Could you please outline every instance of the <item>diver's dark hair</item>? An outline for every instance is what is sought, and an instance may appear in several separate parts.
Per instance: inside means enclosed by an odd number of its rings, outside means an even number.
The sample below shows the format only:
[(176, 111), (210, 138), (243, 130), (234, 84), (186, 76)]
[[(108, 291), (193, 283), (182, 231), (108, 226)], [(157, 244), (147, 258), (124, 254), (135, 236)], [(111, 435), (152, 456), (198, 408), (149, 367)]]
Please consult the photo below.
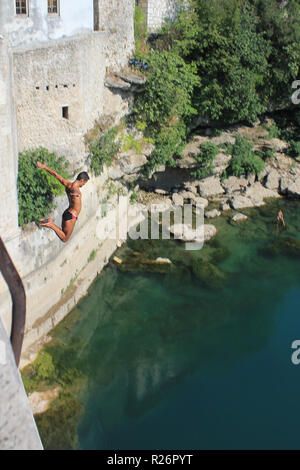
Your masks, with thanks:
[(84, 172), (79, 173), (77, 177), (77, 180), (82, 180), (82, 179), (86, 181), (88, 181), (90, 179), (88, 173), (84, 171)]

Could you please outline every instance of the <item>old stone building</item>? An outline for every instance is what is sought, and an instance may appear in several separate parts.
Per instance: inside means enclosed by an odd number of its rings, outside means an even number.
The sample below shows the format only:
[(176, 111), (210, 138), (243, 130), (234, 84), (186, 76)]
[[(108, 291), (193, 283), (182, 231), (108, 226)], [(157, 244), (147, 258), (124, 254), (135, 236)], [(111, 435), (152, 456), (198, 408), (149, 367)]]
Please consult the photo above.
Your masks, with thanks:
[(176, 14), (177, 4), (178, 2), (175, 0), (136, 0), (136, 4), (142, 7), (145, 11), (148, 30), (152, 33), (161, 27), (165, 19), (174, 19)]

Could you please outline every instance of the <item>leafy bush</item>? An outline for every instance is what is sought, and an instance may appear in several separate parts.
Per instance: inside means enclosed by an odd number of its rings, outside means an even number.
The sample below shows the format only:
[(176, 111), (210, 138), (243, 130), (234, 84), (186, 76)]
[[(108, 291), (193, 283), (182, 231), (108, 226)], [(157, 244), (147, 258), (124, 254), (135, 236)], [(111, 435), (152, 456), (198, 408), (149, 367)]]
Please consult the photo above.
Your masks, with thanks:
[(226, 173), (236, 176), (240, 176), (246, 174), (258, 174), (264, 169), (265, 165), (264, 161), (258, 156), (254, 153), (252, 144), (248, 141), (245, 137), (238, 135), (235, 143), (232, 150), (232, 158), (229, 166)]
[(290, 156), (295, 158), (300, 156), (300, 141), (291, 141), (289, 149), (288, 148), (288, 153)]
[(52, 384), (52, 383), (56, 377), (55, 374), (55, 367), (53, 363), (52, 357), (48, 352), (42, 351), (38, 356), (36, 360), (30, 365), (25, 368), (22, 373), (23, 382), (26, 389), (27, 393), (34, 391), (41, 382), (45, 382), (48, 384)]
[(148, 176), (150, 172), (156, 168), (160, 165), (168, 164), (171, 166), (175, 166), (175, 161), (174, 157), (176, 154), (179, 155), (183, 149), (185, 145), (186, 139), (186, 129), (184, 125), (180, 122), (176, 125), (163, 127), (160, 131), (155, 140), (155, 147), (153, 151), (149, 157), (147, 163), (143, 169), (143, 173)]
[(136, 140), (133, 136), (130, 135), (126, 135), (123, 140), (123, 145), (122, 149), (125, 151), (131, 150), (135, 150), (138, 156), (139, 154), (139, 157), (142, 153), (142, 142)]
[(115, 127), (113, 127), (103, 133), (98, 140), (90, 143), (89, 146), (89, 152), (90, 166), (92, 170), (96, 176), (100, 175), (103, 169), (104, 164), (111, 165), (112, 161), (112, 157), (115, 156), (120, 149), (120, 142), (116, 141), (117, 131)]
[(205, 142), (201, 144), (201, 153), (195, 157), (196, 162), (201, 166), (195, 170), (190, 173), (194, 178), (199, 179), (203, 178), (208, 175), (212, 173), (213, 169), (213, 162), (215, 158), (219, 151), (219, 147), (211, 142)]
[(267, 137), (268, 139), (279, 138), (280, 136), (280, 131), (276, 124), (273, 123), (268, 129), (269, 133)]
[(18, 191), (19, 213), (19, 225), (23, 227), (26, 224), (33, 221), (37, 221), (49, 213), (53, 207), (53, 196), (64, 194), (64, 187), (55, 178), (45, 171), (38, 168), (36, 163), (39, 161), (46, 164), (50, 168), (54, 170), (66, 179), (70, 178), (67, 170), (68, 164), (64, 157), (58, 157), (43, 147), (38, 149), (25, 151), (19, 154), (18, 173), (18, 179), (17, 183)]
[(196, 113), (191, 100), (194, 87), (199, 81), (194, 64), (186, 64), (184, 60), (178, 55), (174, 53), (165, 51), (151, 51), (147, 60), (149, 65), (149, 72), (143, 93), (139, 94), (136, 101), (134, 110), (138, 120), (142, 119), (152, 131), (158, 132), (162, 126), (170, 125), (182, 118), (187, 118)]

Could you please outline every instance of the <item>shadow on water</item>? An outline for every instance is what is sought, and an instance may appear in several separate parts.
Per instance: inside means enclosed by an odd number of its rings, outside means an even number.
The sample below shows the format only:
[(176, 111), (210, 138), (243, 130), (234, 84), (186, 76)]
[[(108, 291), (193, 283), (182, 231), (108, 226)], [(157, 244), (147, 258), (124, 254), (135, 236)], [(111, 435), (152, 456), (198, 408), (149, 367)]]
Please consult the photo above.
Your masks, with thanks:
[[(67, 368), (80, 372), (81, 386), (72, 391), (72, 383), (63, 387), (70, 392), (81, 410), (78, 414), (78, 439), (71, 445), (86, 449), (141, 448), (166, 448), (178, 445), (169, 402), (182, 409), (183, 397), (198, 388), (189, 381), (204, 379), (206, 384), (221, 377), (230, 379), (233, 389), (238, 383), (238, 376), (231, 376), (233, 370), (257, 357), (263, 358), (276, 333), (278, 319), (282, 313), (278, 310), (291, 286), (299, 288), (299, 245), (300, 211), (298, 201), (275, 201), (264, 207), (244, 211), (249, 217), (248, 222), (232, 225), (230, 215), (216, 220), (219, 235), (198, 252), (187, 252), (177, 240), (131, 240), (116, 253), (124, 261), (120, 268), (112, 264), (105, 269), (90, 289), (89, 294), (65, 320), (52, 332), (53, 340), (45, 349), (51, 355), (57, 371)], [(49, 446), (45, 430), (55, 424), (55, 412), (51, 409), (40, 418), (39, 428), (46, 447), (64, 448), (64, 430), (58, 426)], [(190, 433), (190, 440), (180, 437), (190, 448), (202, 445), (197, 413), (190, 420), (189, 430), (183, 429), (181, 433)], [(283, 208), (288, 229), (280, 233), (274, 222), (279, 207)], [(173, 264), (159, 268), (146, 260), (154, 260), (159, 256), (170, 258)], [(154, 427), (160, 424), (164, 430), (169, 421), (168, 437)], [(202, 388), (193, 405), (197, 411)], [(251, 372), (254, 384), (261, 372)], [(232, 428), (233, 441), (235, 436), (238, 443), (238, 430)], [(214, 444), (208, 441), (207, 448), (212, 448)], [(215, 410), (210, 419), (217, 419)]]

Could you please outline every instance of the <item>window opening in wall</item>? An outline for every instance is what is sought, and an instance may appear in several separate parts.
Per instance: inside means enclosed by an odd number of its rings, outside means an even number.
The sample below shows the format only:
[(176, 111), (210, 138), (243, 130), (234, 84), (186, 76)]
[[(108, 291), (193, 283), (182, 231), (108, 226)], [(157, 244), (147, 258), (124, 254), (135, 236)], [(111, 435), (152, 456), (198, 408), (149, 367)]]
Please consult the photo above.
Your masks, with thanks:
[(69, 107), (67, 106), (63, 106), (62, 109), (62, 117), (65, 119), (69, 119)]
[(59, 11), (59, 0), (48, 0), (48, 14), (57, 14)]
[(16, 6), (16, 14), (22, 14), (27, 15), (28, 11), (27, 0), (16, 0), (15, 4)]

